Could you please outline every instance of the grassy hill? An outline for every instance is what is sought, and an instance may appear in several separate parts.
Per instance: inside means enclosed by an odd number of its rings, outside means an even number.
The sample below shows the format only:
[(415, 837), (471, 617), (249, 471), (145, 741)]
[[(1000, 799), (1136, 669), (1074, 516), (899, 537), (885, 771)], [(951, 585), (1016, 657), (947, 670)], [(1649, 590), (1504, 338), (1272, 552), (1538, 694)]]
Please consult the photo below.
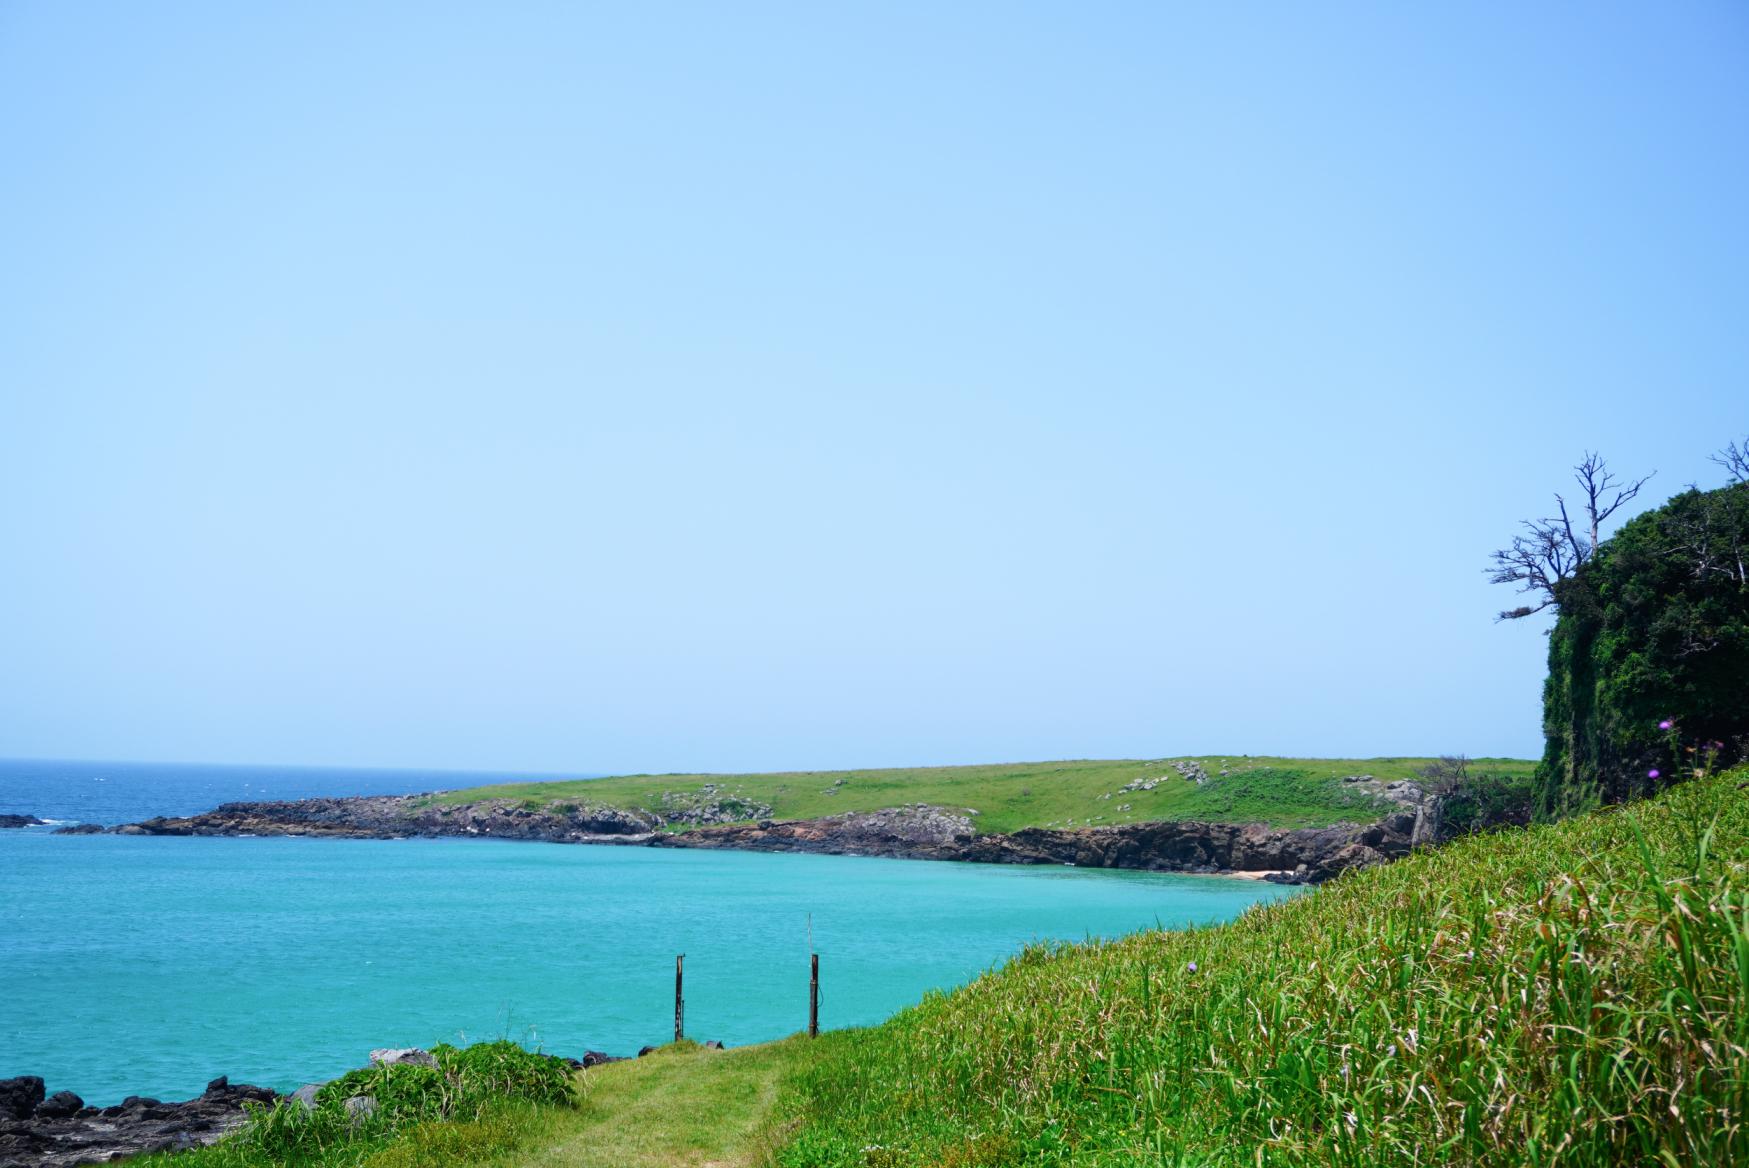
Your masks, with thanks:
[[(1411, 778), (1424, 758), (1300, 759), (1246, 756), (1189, 756), (1148, 760), (1094, 760), (946, 767), (729, 775), (638, 775), (582, 780), (503, 784), (446, 792), (432, 798), (449, 804), (496, 798), (519, 800), (534, 806), (572, 803), (659, 811), (676, 800), (719, 799), (761, 809), (737, 818), (802, 819), (916, 803), (975, 809), (980, 832), (1009, 832), (1028, 826), (1068, 827), (1154, 821), (1264, 822), (1282, 828), (1313, 827), (1377, 817), (1376, 799), (1341, 780), (1350, 775), (1371, 775), (1382, 781)], [(1525, 760), (1481, 759), (1472, 764), (1474, 770), (1527, 778), (1536, 764)], [(1173, 764), (1196, 764), (1210, 779), (1199, 784)], [(1137, 781), (1153, 784), (1151, 789), (1122, 790)]]
[(1749, 770), (1680, 786), (1658, 799), (1543, 827), (1476, 838), (1342, 878), (1313, 895), (1254, 909), (1232, 924), (1194, 931), (1142, 933), (1113, 943), (1030, 950), (1001, 970), (951, 994), (934, 996), (878, 1028), (823, 1037), (800, 1094), (800, 1131), (780, 1161), (791, 1168), (908, 1165), (1318, 1165), (1683, 1165), (1749, 1163), (1749, 797)]

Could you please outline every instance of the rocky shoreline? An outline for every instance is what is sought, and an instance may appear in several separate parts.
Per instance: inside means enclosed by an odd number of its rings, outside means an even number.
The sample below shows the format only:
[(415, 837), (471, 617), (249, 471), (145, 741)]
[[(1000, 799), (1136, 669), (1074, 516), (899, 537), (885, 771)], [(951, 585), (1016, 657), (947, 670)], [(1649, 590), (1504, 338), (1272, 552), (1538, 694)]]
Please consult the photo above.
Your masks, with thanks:
[[(1373, 823), (1302, 829), (1275, 829), (1265, 825), (1176, 821), (1058, 829), (1030, 827), (1010, 833), (981, 833), (974, 828), (973, 811), (920, 804), (801, 820), (748, 819), (749, 805), (690, 801), (662, 813), (570, 804), (537, 805), (505, 799), (443, 805), (428, 795), (322, 798), (284, 802), (233, 802), (194, 816), (155, 818), (106, 830), (117, 834), (161, 836), (296, 836), (358, 838), (487, 838), (545, 842), (778, 851), (993, 863), (1056, 864), (1208, 874), (1251, 874), (1284, 883), (1318, 883), (1348, 869), (1389, 861), (1432, 839), (1437, 818), (1431, 800), (1412, 784), (1392, 783), (1380, 795), (1389, 812)], [(57, 831), (72, 834), (104, 830), (80, 824)]]
[(86, 1107), (78, 1095), (62, 1090), (46, 1096), (44, 1080), (33, 1075), (0, 1080), (0, 1168), (71, 1168), (76, 1165), (99, 1163), (154, 1151), (179, 1150), (213, 1143), (241, 1126), (247, 1120), (246, 1103), (272, 1104), (280, 1097), (273, 1090), (249, 1085), (232, 1085), (225, 1076), (210, 1081), (202, 1095), (180, 1103), (132, 1095), (113, 1107)]

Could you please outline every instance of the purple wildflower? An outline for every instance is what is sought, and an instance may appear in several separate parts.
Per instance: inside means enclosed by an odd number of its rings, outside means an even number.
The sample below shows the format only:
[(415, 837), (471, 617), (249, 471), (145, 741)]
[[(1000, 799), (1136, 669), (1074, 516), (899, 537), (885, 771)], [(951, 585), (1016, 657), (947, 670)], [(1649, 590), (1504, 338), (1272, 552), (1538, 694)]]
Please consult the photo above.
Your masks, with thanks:
[(1198, 969), (1197, 963), (1193, 961), (1187, 965), (1188, 972), (1196, 973)]
[(1660, 771), (1656, 768), (1648, 770), (1648, 778), (1653, 779), (1658, 779), (1660, 776)]
[(1658, 724), (1658, 728), (1662, 730), (1670, 730), (1674, 724), (1673, 720), (1669, 719), (1665, 719)]

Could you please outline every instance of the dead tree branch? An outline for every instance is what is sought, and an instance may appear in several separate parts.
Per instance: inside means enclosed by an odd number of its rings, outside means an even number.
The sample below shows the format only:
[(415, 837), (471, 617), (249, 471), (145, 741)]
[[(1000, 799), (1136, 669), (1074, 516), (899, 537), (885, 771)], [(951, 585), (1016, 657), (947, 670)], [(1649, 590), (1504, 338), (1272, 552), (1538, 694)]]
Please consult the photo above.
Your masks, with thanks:
[(1490, 582), (1519, 585), (1518, 591), (1531, 593), (1538, 602), (1500, 612), (1498, 620), (1520, 619), (1559, 605), (1559, 587), (1593, 556), (1601, 540), (1603, 524), (1639, 493), (1651, 475), (1629, 483), (1615, 477), (1599, 454), (1587, 452), (1581, 463), (1572, 469), (1581, 492), (1573, 509), (1562, 494), (1555, 494), (1558, 516), (1524, 521), (1525, 533), (1516, 536), (1508, 547), (1493, 552)]

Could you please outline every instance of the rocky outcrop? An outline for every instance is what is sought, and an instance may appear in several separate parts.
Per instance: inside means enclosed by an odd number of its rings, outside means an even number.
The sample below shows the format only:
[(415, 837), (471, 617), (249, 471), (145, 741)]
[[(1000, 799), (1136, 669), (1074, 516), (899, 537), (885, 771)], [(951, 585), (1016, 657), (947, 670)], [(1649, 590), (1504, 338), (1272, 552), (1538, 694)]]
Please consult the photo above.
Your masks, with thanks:
[(102, 834), (106, 830), (101, 824), (91, 823), (81, 823), (57, 827), (53, 833), (57, 835), (75, 835)]
[(43, 1080), (32, 1075), (0, 1081), (0, 1168), (59, 1168), (103, 1162), (152, 1151), (175, 1150), (213, 1143), (246, 1121), (245, 1102), (272, 1103), (277, 1097), (273, 1091), (248, 1085), (232, 1085), (224, 1076), (212, 1081), (202, 1095), (189, 1101), (168, 1103), (135, 1095), (112, 1107), (90, 1108), (74, 1093), (62, 1090), (45, 1097)]
[(1157, 822), (1076, 829), (1025, 828), (1010, 834), (976, 834), (968, 815), (940, 808), (917, 805), (868, 813), (850, 813), (819, 819), (706, 828), (653, 839), (658, 846), (804, 852), (1017, 864), (1055, 864), (1195, 873), (1269, 872), (1280, 883), (1318, 883), (1350, 867), (1363, 867), (1407, 855), (1418, 816), (1402, 810), (1374, 824), (1291, 830), (1273, 829), (1261, 824)]
[(196, 816), (152, 819), (112, 830), (131, 835), (280, 835), (364, 838), (455, 837), (819, 853), (1021, 864), (1057, 864), (1197, 873), (1262, 872), (1280, 882), (1317, 883), (1345, 869), (1392, 860), (1427, 840), (1428, 813), (1422, 792), (1391, 783), (1382, 805), (1397, 808), (1376, 823), (1293, 830), (1273, 829), (1261, 824), (1158, 822), (1076, 828), (1027, 828), (1008, 834), (977, 832), (972, 811), (919, 804), (805, 820), (722, 823), (720, 818), (744, 809), (735, 796), (711, 795), (673, 807), (675, 815), (559, 803), (532, 807), (511, 799), (443, 805), (424, 795), (227, 804)]
[(7, 813), (9, 814), (0, 814), (0, 829), (20, 828), (43, 825), (47, 822), (33, 815)]
[(968, 814), (919, 804), (870, 812), (855, 812), (808, 820), (773, 821), (703, 828), (652, 839), (655, 846), (801, 852), (939, 859), (972, 858), (961, 854), (978, 839)]
[(659, 818), (648, 813), (609, 807), (582, 807), (566, 804), (531, 807), (515, 800), (489, 800), (459, 804), (441, 804), (426, 796), (375, 796), (347, 798), (321, 798), (284, 802), (235, 802), (195, 816), (151, 819), (113, 829), (125, 835), (282, 835), (366, 838), (441, 837), (477, 837), (556, 842), (642, 842), (663, 825)]

